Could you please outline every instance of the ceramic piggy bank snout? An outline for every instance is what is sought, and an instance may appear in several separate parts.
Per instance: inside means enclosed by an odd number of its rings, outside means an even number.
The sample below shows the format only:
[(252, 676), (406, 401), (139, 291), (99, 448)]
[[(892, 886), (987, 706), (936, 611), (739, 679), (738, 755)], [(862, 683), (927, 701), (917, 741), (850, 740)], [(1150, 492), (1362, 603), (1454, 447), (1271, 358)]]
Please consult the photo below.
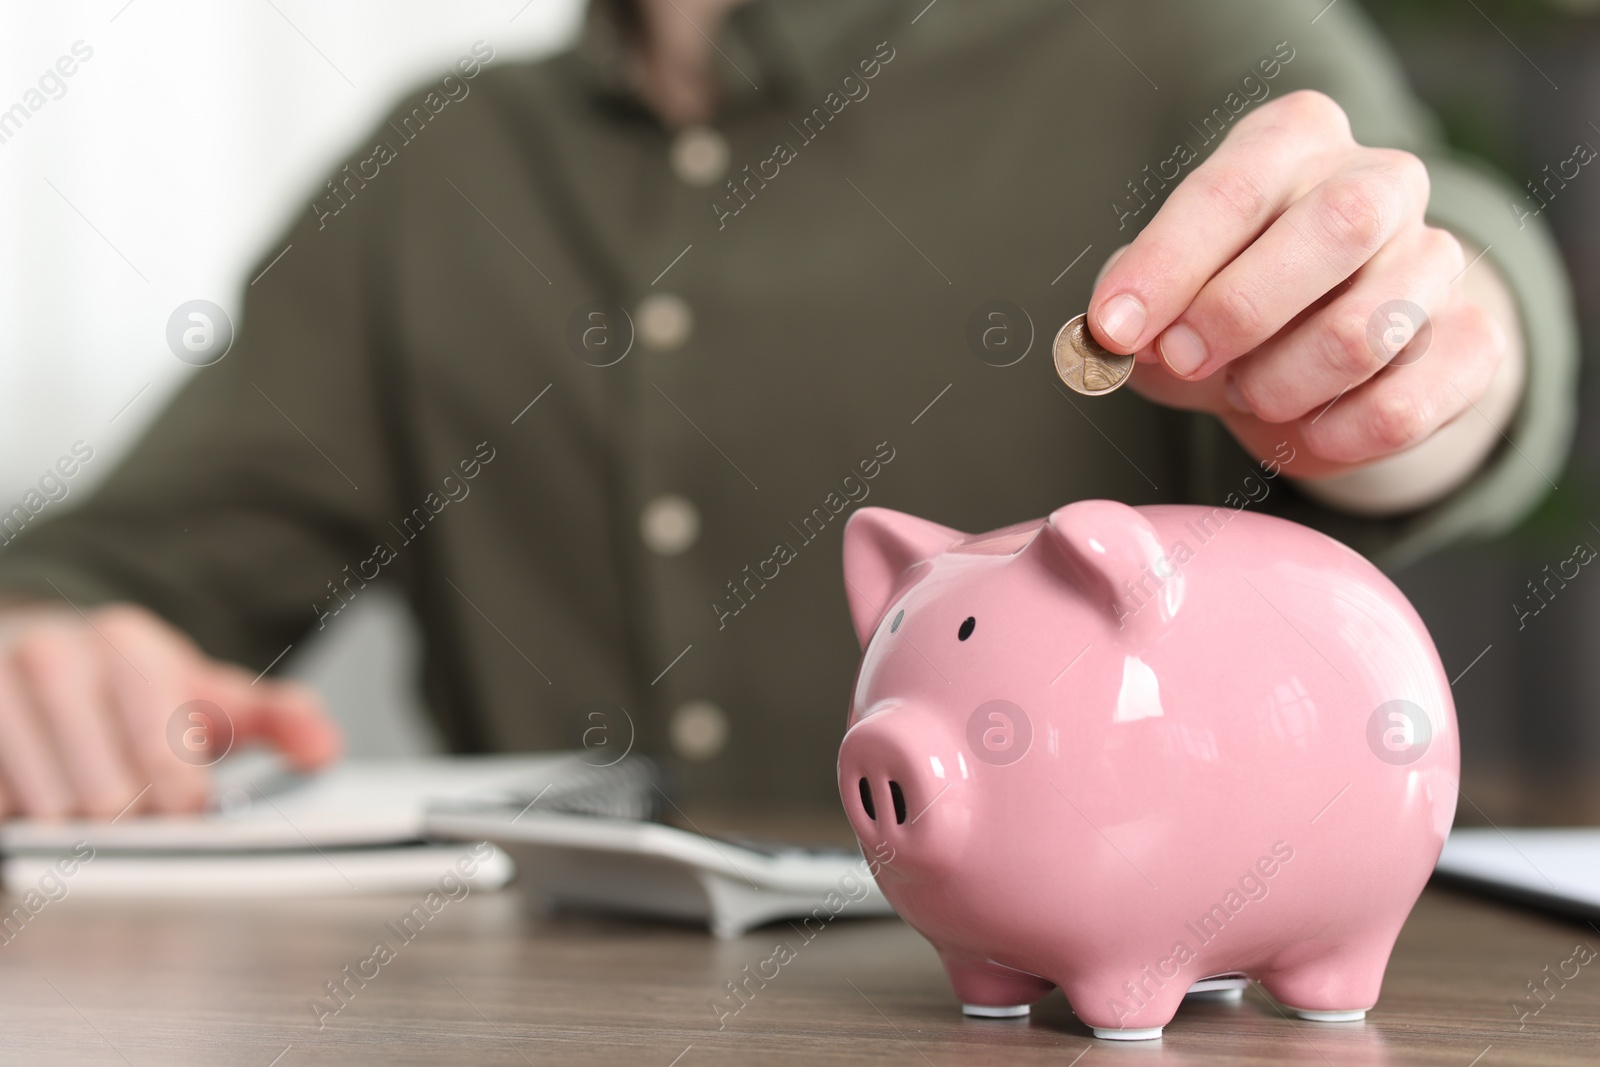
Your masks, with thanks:
[(1024, 1016), (1030, 1004), (1058, 985), (1097, 1037), (1156, 1037), (1189, 992), (1241, 988), (1248, 977), (1301, 1017), (1330, 1022), (1357, 1019), (1375, 1003), (1392, 943), (1432, 869), (1453, 818), (1459, 755), (1449, 685), (1424, 626), (1396, 587), (1358, 554), (1303, 526), (1234, 509), (1082, 502), (1059, 509), (1047, 519), (974, 536), (884, 509), (861, 509), (845, 530), (846, 591), (864, 652), (839, 761), (841, 798), (863, 847), (879, 861), (878, 882), (901, 915), (933, 943), (968, 1014)]
[(876, 847), (879, 858), (895, 857), (893, 873), (879, 873), (879, 880), (917, 872), (931, 877), (954, 868), (964, 852), (970, 810), (962, 804), (943, 809), (935, 806), (961, 769), (962, 751), (958, 739), (943, 725), (936, 710), (903, 706), (882, 708), (853, 731), (840, 756), (841, 783), (855, 783), (855, 794), (847, 808), (860, 841)]

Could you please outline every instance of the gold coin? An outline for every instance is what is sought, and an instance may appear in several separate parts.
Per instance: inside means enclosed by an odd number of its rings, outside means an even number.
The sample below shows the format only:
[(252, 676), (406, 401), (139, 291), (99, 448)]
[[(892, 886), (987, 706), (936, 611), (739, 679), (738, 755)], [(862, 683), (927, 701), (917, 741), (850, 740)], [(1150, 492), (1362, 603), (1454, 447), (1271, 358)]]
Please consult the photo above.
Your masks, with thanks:
[(1131, 375), (1135, 364), (1135, 356), (1115, 354), (1102, 347), (1093, 337), (1087, 326), (1085, 314), (1080, 314), (1064, 325), (1058, 332), (1053, 343), (1054, 365), (1059, 377), (1068, 387), (1081, 394), (1094, 396), (1112, 392), (1125, 383)]

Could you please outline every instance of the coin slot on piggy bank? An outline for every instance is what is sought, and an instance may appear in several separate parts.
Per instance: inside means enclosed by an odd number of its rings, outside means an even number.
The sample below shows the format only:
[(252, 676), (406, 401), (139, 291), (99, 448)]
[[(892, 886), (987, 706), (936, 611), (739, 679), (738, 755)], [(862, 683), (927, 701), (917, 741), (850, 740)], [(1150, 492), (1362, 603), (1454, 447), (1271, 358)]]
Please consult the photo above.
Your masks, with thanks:
[[(1397, 588), (1363, 557), (1324, 535), (1281, 519), (1224, 508), (1125, 505), (1096, 499), (1064, 506), (1044, 519), (977, 536), (887, 509), (861, 508), (843, 535), (847, 600), (863, 652), (839, 759), (839, 791), (866, 853), (887, 857), (876, 879), (900, 915), (935, 946), (966, 1015), (1026, 1018), (1030, 1005), (1057, 987), (1100, 1039), (1158, 1038), (1188, 995), (1237, 1000), (1250, 981), (1300, 1018), (1331, 1024), (1359, 1020), (1377, 1003), (1390, 950), (1437, 859), (1454, 815), (1459, 752), (1450, 686), (1423, 623)], [(1380, 742), (1397, 706), (1405, 711), (1404, 759)]]

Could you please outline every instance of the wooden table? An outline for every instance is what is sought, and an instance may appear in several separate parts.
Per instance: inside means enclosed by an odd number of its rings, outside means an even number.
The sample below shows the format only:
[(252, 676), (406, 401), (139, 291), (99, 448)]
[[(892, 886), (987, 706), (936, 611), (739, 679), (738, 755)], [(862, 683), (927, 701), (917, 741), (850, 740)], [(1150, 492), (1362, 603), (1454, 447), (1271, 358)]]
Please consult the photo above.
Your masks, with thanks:
[[(0, 953), (0, 1062), (36, 1064), (268, 1064), (627, 1063), (658, 1067), (756, 1063), (1045, 1064), (1438, 1064), (1452, 1067), (1600, 1063), (1600, 958), (1586, 966), (1520, 1029), (1510, 1002), (1527, 997), (1526, 983), (1558, 967), (1581, 941), (1600, 949), (1596, 930), (1431, 887), (1402, 933), (1379, 1005), (1363, 1025), (1319, 1025), (1289, 1021), (1254, 989), (1240, 1005), (1186, 1004), (1159, 1043), (1110, 1044), (1093, 1041), (1056, 992), (1026, 1021), (976, 1021), (961, 1017), (931, 948), (897, 919), (842, 921), (823, 930), (720, 1030), (710, 1001), (793, 932), (781, 925), (722, 943), (695, 929), (587, 916), (540, 916), (514, 892), (476, 893), (445, 906), (407, 943), (388, 929), (418, 897), (207, 903), (110, 901), (71, 896), (47, 906)], [(380, 937), (399, 948), (319, 1027), (311, 998), (337, 1005), (323, 985), (369, 956)]]

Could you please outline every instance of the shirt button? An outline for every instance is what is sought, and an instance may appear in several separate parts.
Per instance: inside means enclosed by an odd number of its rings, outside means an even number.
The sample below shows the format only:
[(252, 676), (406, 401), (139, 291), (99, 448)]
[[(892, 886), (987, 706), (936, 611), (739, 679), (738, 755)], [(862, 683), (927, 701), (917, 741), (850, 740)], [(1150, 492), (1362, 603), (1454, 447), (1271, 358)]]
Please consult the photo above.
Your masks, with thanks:
[(643, 508), (640, 518), (640, 534), (646, 546), (658, 555), (669, 557), (680, 555), (694, 545), (700, 529), (700, 518), (695, 505), (681, 494), (664, 494), (649, 501)]
[(728, 723), (725, 713), (716, 705), (708, 701), (698, 700), (683, 703), (673, 713), (670, 726), (673, 747), (683, 757), (690, 760), (706, 760), (720, 753), (726, 745), (728, 734)]
[(681, 181), (691, 186), (704, 187), (716, 184), (726, 174), (730, 154), (727, 140), (717, 130), (704, 126), (695, 126), (683, 130), (673, 139), (670, 149), (670, 162), (673, 171)]
[(682, 298), (672, 293), (655, 293), (642, 300), (635, 311), (635, 323), (640, 340), (647, 346), (658, 351), (670, 351), (679, 347), (688, 339), (693, 327), (693, 315), (688, 303)]

